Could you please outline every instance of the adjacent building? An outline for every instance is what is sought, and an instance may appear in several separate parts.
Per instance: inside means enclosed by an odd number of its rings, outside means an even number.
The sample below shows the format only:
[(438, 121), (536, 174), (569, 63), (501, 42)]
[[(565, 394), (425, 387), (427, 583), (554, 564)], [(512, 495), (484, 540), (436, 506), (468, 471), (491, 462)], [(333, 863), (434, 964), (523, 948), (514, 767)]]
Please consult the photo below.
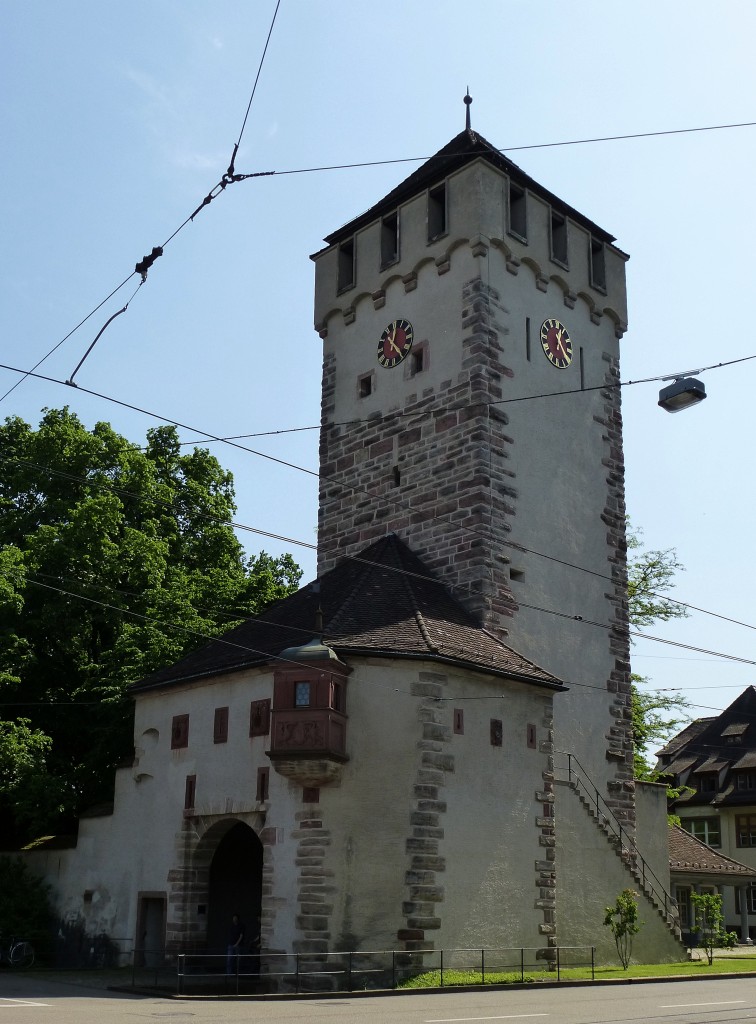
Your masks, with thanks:
[[(720, 715), (695, 720), (665, 745), (658, 755), (658, 767), (680, 793), (672, 803), (672, 809), (679, 817), (683, 829), (715, 851), (756, 871), (756, 689), (749, 687)], [(756, 938), (756, 886), (752, 877), (744, 877), (722, 888), (727, 929), (737, 931), (743, 940)], [(701, 887), (692, 879), (678, 880), (676, 896), (679, 903), (684, 928), (691, 924), (690, 893)]]

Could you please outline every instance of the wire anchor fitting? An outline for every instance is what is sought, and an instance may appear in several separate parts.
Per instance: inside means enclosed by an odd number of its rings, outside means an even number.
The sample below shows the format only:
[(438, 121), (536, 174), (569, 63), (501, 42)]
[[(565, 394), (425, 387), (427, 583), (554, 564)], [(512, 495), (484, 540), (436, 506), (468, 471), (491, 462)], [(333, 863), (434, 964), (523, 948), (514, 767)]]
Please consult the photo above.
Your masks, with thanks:
[(135, 266), (135, 272), (141, 274), (143, 284), (146, 280), (148, 271), (152, 266), (157, 258), (163, 255), (163, 248), (159, 245), (152, 248), (151, 253), (147, 255), (139, 262)]

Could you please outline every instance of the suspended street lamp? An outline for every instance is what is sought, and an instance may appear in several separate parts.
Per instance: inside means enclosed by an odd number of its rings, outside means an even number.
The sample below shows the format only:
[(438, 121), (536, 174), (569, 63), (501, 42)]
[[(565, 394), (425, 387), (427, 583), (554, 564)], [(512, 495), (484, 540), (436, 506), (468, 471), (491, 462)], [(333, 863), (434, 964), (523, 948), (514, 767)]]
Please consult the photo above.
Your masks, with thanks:
[(705, 384), (691, 375), (702, 371), (696, 370), (663, 378), (663, 380), (673, 380), (673, 383), (661, 389), (659, 395), (658, 405), (669, 413), (676, 413), (697, 404), (706, 398)]

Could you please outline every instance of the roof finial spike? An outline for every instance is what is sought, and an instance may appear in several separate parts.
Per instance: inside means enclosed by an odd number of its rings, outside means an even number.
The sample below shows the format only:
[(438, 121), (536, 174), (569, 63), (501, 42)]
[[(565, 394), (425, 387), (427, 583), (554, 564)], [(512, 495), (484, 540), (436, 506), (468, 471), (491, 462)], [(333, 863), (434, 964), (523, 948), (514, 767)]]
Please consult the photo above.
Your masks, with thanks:
[(472, 98), (469, 93), (469, 86), (467, 86), (466, 94), (464, 98), (464, 102), (466, 106), (466, 131), (471, 132), (471, 127), (470, 106), (472, 103)]

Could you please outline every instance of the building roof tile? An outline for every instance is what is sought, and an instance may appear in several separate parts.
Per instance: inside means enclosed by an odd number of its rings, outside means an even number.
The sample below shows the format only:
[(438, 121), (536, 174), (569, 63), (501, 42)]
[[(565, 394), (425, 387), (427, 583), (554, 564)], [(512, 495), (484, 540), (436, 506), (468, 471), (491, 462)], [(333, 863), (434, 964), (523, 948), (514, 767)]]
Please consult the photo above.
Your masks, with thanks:
[(750, 867), (720, 853), (691, 835), (679, 826), (673, 825), (669, 830), (670, 869), (674, 872), (714, 874), (725, 876), (736, 876), (744, 879), (756, 878), (756, 869)]
[(274, 663), (283, 651), (314, 637), (322, 617), (323, 640), (342, 658), (353, 655), (434, 660), (558, 690), (565, 688), (562, 681), (524, 657), (475, 622), (473, 618), (399, 538), (392, 534), (371, 545), (356, 557), (345, 559), (322, 577), (291, 595), (260, 617), (247, 620), (175, 664), (131, 685), (133, 693)]

